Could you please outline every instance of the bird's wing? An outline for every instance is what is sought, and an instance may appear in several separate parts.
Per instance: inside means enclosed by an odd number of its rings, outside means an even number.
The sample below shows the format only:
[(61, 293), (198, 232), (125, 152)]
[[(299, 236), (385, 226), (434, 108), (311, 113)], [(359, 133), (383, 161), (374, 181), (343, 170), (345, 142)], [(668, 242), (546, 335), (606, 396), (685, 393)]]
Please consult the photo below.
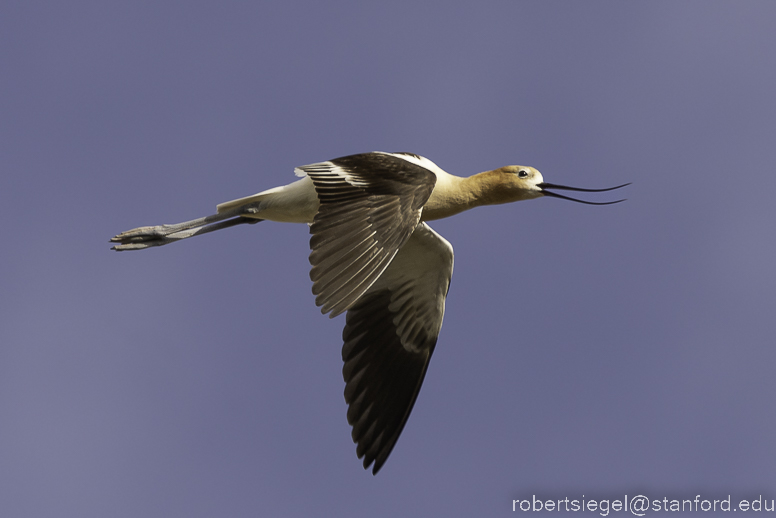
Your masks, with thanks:
[(310, 254), (309, 259), (312, 266), (310, 274), (317, 305), (322, 306), (322, 312), (333, 317), (347, 310), (383, 272), (397, 252), (410, 236), (420, 220), (421, 210), (431, 193), (436, 181), (436, 175), (422, 165), (424, 158), (402, 158), (401, 154), (379, 153), (364, 153), (298, 168), (298, 172), (308, 175), (312, 180), (320, 202), (320, 206), (311, 226)]
[(347, 417), (353, 428), (352, 436), (365, 469), (374, 462), (373, 473), (377, 473), (391, 452), (403, 429), (419, 392), (442, 325), (446, 297), (453, 269), (453, 248), (448, 242), (424, 223), (420, 223), (385, 271), (348, 311), (343, 336), (343, 375), (346, 383), (345, 398), (349, 406)]

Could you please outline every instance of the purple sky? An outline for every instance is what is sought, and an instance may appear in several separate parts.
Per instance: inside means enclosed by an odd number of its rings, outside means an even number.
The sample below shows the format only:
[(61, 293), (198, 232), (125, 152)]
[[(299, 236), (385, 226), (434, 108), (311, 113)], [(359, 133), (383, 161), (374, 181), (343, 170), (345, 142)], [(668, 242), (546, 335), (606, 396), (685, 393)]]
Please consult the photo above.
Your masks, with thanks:
[[(284, 2), (4, 2), (0, 7), (0, 195), (4, 215), (0, 297), (0, 515), (6, 517), (507, 516), (514, 498), (607, 498), (642, 493), (652, 498), (776, 497), (776, 202), (776, 2), (518, 2)], [(596, 208), (549, 198), (476, 210), (431, 225), (455, 246), (456, 260), (444, 327), (418, 402), (391, 457), (377, 478), (360, 468), (346, 419), (340, 354), (343, 317), (330, 321), (314, 305), (308, 273), (308, 229), (301, 225), (260, 223), (142, 252), (116, 254), (108, 249), (110, 236), (138, 225), (173, 223), (212, 213), (216, 204), (293, 181), (293, 167), (372, 149), (424, 154), (452, 174), (467, 175), (509, 164), (534, 165), (548, 182), (595, 188), (632, 181), (623, 204)]]

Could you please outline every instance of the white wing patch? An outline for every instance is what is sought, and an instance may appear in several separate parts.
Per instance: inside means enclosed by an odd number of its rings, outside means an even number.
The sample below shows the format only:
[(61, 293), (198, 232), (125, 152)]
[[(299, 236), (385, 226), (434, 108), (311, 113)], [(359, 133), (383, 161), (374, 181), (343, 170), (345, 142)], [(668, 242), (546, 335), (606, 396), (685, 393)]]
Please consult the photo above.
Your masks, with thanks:
[(316, 173), (324, 173), (337, 176), (342, 178), (348, 183), (353, 186), (360, 187), (367, 187), (370, 183), (358, 179), (351, 174), (346, 170), (330, 161), (326, 161), (298, 167), (293, 170), (297, 176), (307, 176), (309, 172)]
[(448, 174), (432, 161), (424, 157), (417, 155), (406, 153), (404, 153), (374, 152), (382, 154), (390, 155), (401, 159), (426, 169), (432, 172), (438, 177), (446, 175)]

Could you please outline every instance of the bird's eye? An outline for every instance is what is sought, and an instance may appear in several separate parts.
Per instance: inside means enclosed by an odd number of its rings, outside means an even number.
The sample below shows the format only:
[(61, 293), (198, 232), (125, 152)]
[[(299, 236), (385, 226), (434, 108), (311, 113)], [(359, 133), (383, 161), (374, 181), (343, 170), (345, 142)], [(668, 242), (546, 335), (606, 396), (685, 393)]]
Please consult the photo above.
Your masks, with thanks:
[(524, 169), (520, 169), (522, 170), (519, 170), (518, 175), (519, 178), (527, 178), (529, 175), (528, 171)]

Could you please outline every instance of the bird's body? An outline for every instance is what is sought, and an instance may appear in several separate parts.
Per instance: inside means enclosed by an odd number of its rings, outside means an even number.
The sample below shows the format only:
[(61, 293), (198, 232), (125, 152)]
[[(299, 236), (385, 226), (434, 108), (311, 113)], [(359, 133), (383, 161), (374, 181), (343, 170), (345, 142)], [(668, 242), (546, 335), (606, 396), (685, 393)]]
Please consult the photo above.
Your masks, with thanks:
[[(368, 153), (358, 157), (384, 155), (390, 159), (398, 157), (402, 160), (432, 172), (436, 180), (431, 193), (423, 208), (420, 221), (428, 221), (445, 218), (480, 205), (502, 203), (517, 201), (498, 188), (503, 182), (499, 183), (495, 171), (484, 172), (469, 178), (464, 178), (447, 173), (430, 160), (420, 156), (402, 153)], [(319, 201), (313, 182), (302, 167), (295, 170), (303, 178), (287, 185), (263, 191), (254, 195), (219, 204), (217, 208), (218, 213), (224, 213), (244, 206), (258, 203), (257, 212), (247, 216), (276, 222), (312, 223), (318, 211)], [(532, 193), (524, 190), (522, 200), (543, 196), (539, 191)], [(540, 183), (542, 177), (535, 169), (523, 167), (537, 175)], [(365, 167), (375, 167), (374, 160), (367, 161)]]
[(399, 437), (418, 394), (442, 324), (444, 305), (453, 269), (453, 248), (424, 222), (451, 216), (473, 207), (550, 196), (579, 201), (545, 190), (549, 188), (589, 191), (608, 191), (572, 188), (545, 183), (537, 169), (523, 166), (508, 166), (465, 178), (448, 174), (431, 161), (415, 154), (375, 152), (348, 156), (295, 169), (301, 180), (219, 205), (216, 214), (179, 224), (137, 228), (114, 237), (115, 250), (135, 250), (161, 245), (230, 226), (266, 220), (310, 224), (311, 274), (316, 303), (332, 317), (347, 311), (343, 349), (345, 396), (359, 458), (363, 457), (365, 469), (374, 462), (374, 474), (381, 468)]

